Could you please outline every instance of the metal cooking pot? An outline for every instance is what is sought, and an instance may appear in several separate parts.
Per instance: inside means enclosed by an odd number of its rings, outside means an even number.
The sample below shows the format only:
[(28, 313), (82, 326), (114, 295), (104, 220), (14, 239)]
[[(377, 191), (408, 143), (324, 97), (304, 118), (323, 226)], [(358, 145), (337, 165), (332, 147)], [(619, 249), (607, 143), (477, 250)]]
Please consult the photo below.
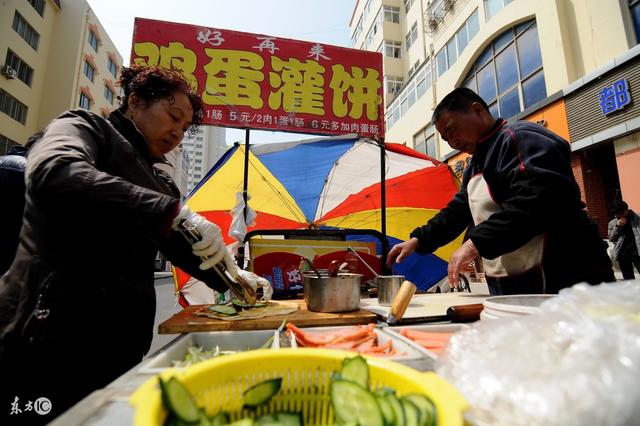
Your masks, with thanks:
[(378, 304), (382, 306), (391, 306), (394, 299), (402, 283), (406, 278), (402, 275), (390, 275), (386, 276), (382, 275), (377, 275), (373, 281), (377, 287)]
[(351, 312), (359, 309), (360, 301), (360, 285), (362, 274), (346, 273), (340, 273), (336, 276), (332, 277), (323, 274), (319, 277), (315, 274), (309, 274), (305, 273), (303, 276), (304, 290), (304, 298), (308, 311), (333, 313), (344, 312)]

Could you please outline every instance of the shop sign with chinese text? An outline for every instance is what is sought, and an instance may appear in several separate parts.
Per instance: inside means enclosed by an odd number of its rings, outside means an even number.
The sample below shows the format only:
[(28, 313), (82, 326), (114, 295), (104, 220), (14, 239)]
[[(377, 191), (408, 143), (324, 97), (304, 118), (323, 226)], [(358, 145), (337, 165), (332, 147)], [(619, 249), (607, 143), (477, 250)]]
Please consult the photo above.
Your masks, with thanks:
[(382, 90), (382, 55), (378, 53), (254, 34), (160, 21), (136, 18), (133, 39), (131, 63), (179, 68), (196, 87), (203, 100), (205, 108), (204, 123), (221, 126), (323, 134), (340, 134), (355, 133), (368, 137), (384, 137)]

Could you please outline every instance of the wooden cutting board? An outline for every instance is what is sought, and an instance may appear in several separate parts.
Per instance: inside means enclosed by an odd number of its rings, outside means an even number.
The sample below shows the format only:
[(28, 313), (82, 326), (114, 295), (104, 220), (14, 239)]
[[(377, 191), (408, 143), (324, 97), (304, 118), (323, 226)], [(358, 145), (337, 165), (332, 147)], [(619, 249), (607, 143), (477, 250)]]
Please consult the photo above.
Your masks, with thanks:
[(300, 304), (300, 309), (294, 313), (257, 319), (250, 319), (238, 321), (226, 321), (193, 315), (195, 311), (203, 305), (195, 305), (186, 308), (162, 323), (158, 327), (158, 334), (172, 334), (213, 331), (260, 330), (275, 329), (279, 327), (285, 317), (292, 323), (299, 327), (323, 326), (356, 325), (371, 323), (375, 323), (377, 318), (375, 313), (361, 309), (357, 311), (345, 313), (325, 313), (308, 311), (304, 300), (291, 300)]

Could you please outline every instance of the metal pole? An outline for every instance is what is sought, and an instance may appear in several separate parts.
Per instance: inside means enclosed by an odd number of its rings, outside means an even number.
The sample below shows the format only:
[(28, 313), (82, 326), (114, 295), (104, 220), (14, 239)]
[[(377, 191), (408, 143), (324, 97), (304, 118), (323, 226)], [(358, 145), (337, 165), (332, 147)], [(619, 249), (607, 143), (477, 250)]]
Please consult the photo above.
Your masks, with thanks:
[[(385, 147), (384, 140), (379, 140), (381, 159), (380, 157), (381, 171), (381, 203), (380, 207), (381, 211), (381, 232), (386, 241), (387, 238), (386, 233), (386, 165), (386, 151)], [(383, 245), (382, 252), (383, 265), (384, 265), (388, 253), (386, 252), (385, 247), (387, 245)]]
[[(249, 164), (250, 142), (250, 130), (248, 127), (245, 131), (245, 153), (244, 160), (243, 183), (243, 196), (244, 204), (243, 215), (245, 223), (247, 219), (248, 204), (248, 184)], [(245, 258), (244, 253), (244, 242), (240, 242), (240, 246), (238, 247), (238, 251), (237, 262), (240, 268), (244, 269), (244, 262)]]
[(244, 213), (244, 219), (246, 224), (248, 205), (247, 207), (248, 189), (249, 156), (250, 146), (250, 130), (248, 127), (245, 131), (245, 148), (244, 167), (243, 188), (244, 210), (243, 215)]

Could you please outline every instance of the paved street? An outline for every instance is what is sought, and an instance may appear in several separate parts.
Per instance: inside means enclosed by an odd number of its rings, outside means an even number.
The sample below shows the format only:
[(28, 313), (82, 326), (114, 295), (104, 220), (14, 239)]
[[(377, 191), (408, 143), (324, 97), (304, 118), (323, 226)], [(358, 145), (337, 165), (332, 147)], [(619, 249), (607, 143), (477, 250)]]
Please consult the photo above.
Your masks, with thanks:
[(170, 317), (181, 309), (180, 305), (176, 305), (176, 300), (173, 291), (173, 281), (171, 277), (164, 277), (156, 278), (155, 282), (156, 296), (156, 314), (154, 326), (154, 337), (148, 355), (151, 355), (175, 338), (179, 335), (158, 335), (157, 331), (158, 325)]

